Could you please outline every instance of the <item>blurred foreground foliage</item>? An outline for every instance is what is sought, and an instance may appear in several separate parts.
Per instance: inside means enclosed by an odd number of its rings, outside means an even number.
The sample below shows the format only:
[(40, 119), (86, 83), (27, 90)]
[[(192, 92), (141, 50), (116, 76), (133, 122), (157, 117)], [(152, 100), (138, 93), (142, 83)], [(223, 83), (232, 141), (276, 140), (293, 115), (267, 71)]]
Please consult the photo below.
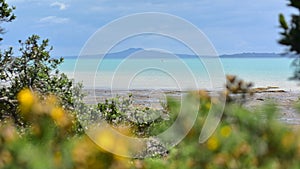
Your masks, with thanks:
[(145, 168), (203, 168), (212, 169), (229, 168), (233, 169), (246, 168), (279, 168), (300, 168), (300, 142), (299, 129), (295, 127), (284, 124), (278, 120), (278, 111), (275, 104), (267, 104), (253, 111), (248, 110), (238, 104), (227, 104), (220, 124), (212, 136), (203, 144), (198, 143), (199, 136), (208, 111), (213, 102), (205, 91), (199, 91), (201, 105), (196, 123), (185, 139), (176, 147), (172, 149), (166, 159), (145, 159)]
[(17, 126), (12, 122), (8, 121), (0, 124), (0, 168), (21, 168), (36, 169), (47, 168), (51, 169), (58, 168), (101, 168), (105, 169), (111, 166), (118, 166), (122, 162), (121, 158), (117, 158), (112, 155), (101, 150), (86, 136), (79, 136), (74, 133), (72, 129), (74, 122), (72, 114), (62, 107), (58, 98), (54, 96), (49, 96), (42, 100), (40, 98), (36, 93), (32, 93), (29, 89), (23, 89), (18, 95), (19, 107), (20, 112), (25, 122), (32, 124), (25, 129)]
[[(194, 92), (188, 96), (199, 100), (200, 104), (199, 113), (194, 126), (183, 141), (178, 145), (170, 150), (168, 155), (164, 157), (140, 159), (132, 159), (122, 158), (104, 151), (99, 148), (85, 135), (76, 136), (72, 129), (74, 122), (72, 114), (62, 107), (58, 98), (54, 96), (50, 96), (40, 99), (39, 95), (28, 89), (24, 89), (17, 95), (19, 112), (25, 121), (32, 124), (26, 128), (21, 128), (17, 126), (12, 122), (8, 121), (1, 123), (0, 130), (0, 168), (28, 168), (32, 169), (49, 168), (208, 168), (216, 169), (223, 168), (279, 168), (299, 168), (300, 164), (300, 137), (298, 128), (280, 122), (277, 115), (278, 111), (275, 104), (267, 104), (253, 111), (248, 110), (236, 104), (228, 104), (224, 112), (221, 122), (214, 133), (205, 143), (201, 144), (198, 141), (201, 130), (210, 108), (218, 102), (211, 99), (208, 93), (204, 91)], [(172, 99), (168, 101), (168, 109), (170, 114), (176, 113), (180, 107), (180, 103)], [(108, 134), (100, 134), (99, 141), (103, 141), (106, 144), (113, 144), (118, 142)], [(123, 146), (127, 145), (118, 143), (113, 147)], [(126, 152), (126, 146), (122, 148)]]
[[(212, 106), (218, 105), (218, 100), (212, 100), (206, 91), (197, 91), (186, 96), (200, 101), (199, 113), (194, 126), (181, 143), (168, 151), (167, 155), (163, 157), (140, 159), (129, 159), (116, 156), (101, 149), (85, 135), (79, 132), (80, 127), (77, 121), (76, 113), (85, 113), (87, 117), (103, 118), (117, 129), (122, 130), (122, 125), (127, 124), (136, 136), (148, 137), (160, 133), (172, 125), (181, 107), (177, 100), (169, 99), (164, 111), (167, 117), (152, 120), (151, 115), (157, 115), (157, 111), (147, 108), (139, 108), (131, 106), (130, 100), (119, 102), (113, 99), (99, 104), (95, 107), (90, 107), (82, 103), (83, 96), (80, 85), (76, 86), (67, 76), (59, 72), (57, 68), (62, 63), (63, 59), (55, 59), (50, 57), (51, 47), (48, 47), (48, 40), (41, 40), (36, 34), (24, 41), (20, 41), (20, 57), (14, 57), (12, 48), (0, 52), (0, 78), (1, 82), (0, 99), (0, 168), (48, 169), (63, 168), (69, 169), (106, 168), (182, 168), (217, 169), (262, 168), (267, 169), (272, 168), (300, 168), (300, 140), (299, 129), (295, 126), (289, 126), (278, 121), (278, 111), (275, 104), (269, 104), (251, 111), (233, 102), (227, 103), (221, 122), (214, 133), (206, 142), (201, 144), (198, 142), (202, 127)], [(290, 46), (289, 51), (300, 54), (299, 39), (299, 15), (292, 15), (291, 27), (286, 23), (284, 17), (280, 14), (280, 23), (283, 30), (281, 44)], [(227, 78), (228, 82), (226, 94), (241, 94), (243, 100), (252, 85), (239, 80), (232, 76)], [(123, 151), (127, 151), (127, 145), (121, 143), (108, 133), (96, 133), (99, 137), (97, 141)], [(10, 22), (16, 18), (12, 12), (15, 8), (8, 5), (4, 0), (0, 0), (0, 22)], [(300, 3), (296, 0), (290, 0), (292, 6), (300, 10)], [(294, 77), (298, 77), (300, 71), (296, 70)], [(4, 33), (4, 29), (0, 26), (0, 34)]]

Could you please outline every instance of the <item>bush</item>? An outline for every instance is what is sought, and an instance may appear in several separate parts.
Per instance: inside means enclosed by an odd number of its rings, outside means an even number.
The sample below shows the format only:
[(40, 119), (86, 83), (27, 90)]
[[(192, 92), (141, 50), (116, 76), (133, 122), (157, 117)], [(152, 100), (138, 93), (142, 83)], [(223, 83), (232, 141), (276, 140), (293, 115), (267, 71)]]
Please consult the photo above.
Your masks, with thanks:
[[(28, 89), (24, 89), (18, 95), (19, 110), (24, 120), (28, 123), (33, 124), (22, 130), (10, 122), (1, 123), (0, 131), (0, 168), (97, 168), (179, 168), (294, 168), (298, 168), (300, 165), (299, 159), (300, 155), (300, 138), (297, 128), (289, 126), (278, 121), (276, 104), (268, 104), (254, 111), (250, 111), (236, 104), (228, 104), (226, 108), (220, 124), (212, 136), (203, 144), (198, 144), (198, 138), (205, 120), (208, 112), (212, 104), (212, 101), (207, 93), (203, 91), (189, 95), (188, 97), (193, 97), (200, 98), (200, 109), (195, 125), (182, 142), (176, 147), (171, 149), (168, 155), (164, 158), (149, 158), (142, 160), (121, 158), (106, 152), (98, 147), (84, 135), (78, 136), (72, 132), (72, 127), (74, 123), (72, 114), (60, 106), (59, 100), (54, 96), (50, 96), (41, 100), (38, 94), (34, 94)], [(123, 151), (127, 151), (127, 145), (119, 142), (106, 131), (98, 134), (98, 142), (104, 144), (108, 144)], [(168, 107), (170, 111), (170, 115), (174, 114), (180, 107), (177, 102), (171, 99), (168, 103)], [(123, 124), (115, 124), (116, 128)], [(170, 121), (163, 121), (168, 124)]]
[(34, 169), (47, 168), (51, 169), (60, 168), (98, 168), (105, 169), (111, 166), (119, 166), (122, 162), (121, 158), (114, 157), (113, 155), (105, 152), (94, 145), (92, 141), (85, 136), (77, 136), (73, 134), (72, 129), (74, 124), (73, 117), (64, 108), (60, 106), (60, 102), (58, 98), (54, 96), (49, 96), (41, 100), (39, 95), (37, 93), (33, 93), (28, 89), (23, 89), (18, 95), (18, 99), (20, 112), (25, 122), (32, 124), (26, 128), (21, 130), (15, 124), (8, 121), (0, 124), (0, 168), (23, 168)]
[(288, 5), (296, 9), (298, 12), (297, 14), (292, 14), (292, 18), (289, 24), (287, 23), (283, 14), (279, 14), (279, 22), (282, 32), (280, 32), (281, 38), (278, 42), (282, 45), (287, 46), (287, 51), (291, 53), (293, 57), (294, 56), (296, 56), (292, 64), (292, 65), (295, 69), (294, 74), (291, 78), (293, 80), (300, 80), (300, 60), (299, 56), (300, 52), (300, 17), (299, 13), (300, 8), (300, 4), (298, 0), (289, 0), (289, 4)]
[(12, 48), (0, 53), (0, 62), (1, 66), (0, 71), (0, 79), (2, 83), (2, 87), (0, 89), (0, 97), (1, 115), (2, 119), (6, 116), (13, 117), (16, 124), (20, 125), (24, 125), (22, 120), (18, 116), (16, 102), (17, 104), (16, 96), (18, 92), (25, 88), (39, 93), (44, 96), (53, 95), (59, 96), (61, 106), (66, 109), (74, 111), (74, 105), (75, 101), (80, 102), (84, 96), (81, 92), (81, 85), (76, 85), (64, 74), (59, 72), (58, 67), (63, 61), (63, 58), (57, 59), (49, 57), (52, 47), (48, 47), (48, 40), (39, 41), (40, 37), (36, 35), (33, 35), (24, 42), (20, 41), (21, 49), (20, 47), (21, 56), (17, 57), (13, 56), (13, 52)]
[(104, 103), (98, 103), (94, 113), (95, 113), (92, 119), (97, 119), (97, 117), (105, 120), (110, 124), (115, 126), (120, 125), (126, 125), (131, 128), (133, 134), (139, 137), (148, 137), (156, 134), (157, 130), (163, 126), (167, 127), (165, 124), (172, 121), (169, 116), (166, 109), (162, 110), (143, 106), (137, 106), (133, 104), (132, 96), (130, 94), (128, 98), (124, 98), (118, 97), (110, 99), (106, 99)]
[[(229, 104), (227, 105), (220, 124), (212, 136), (203, 144), (198, 144), (198, 139), (211, 102), (206, 93), (201, 97), (202, 101), (197, 123), (184, 140), (175, 148), (171, 150), (167, 159), (145, 159), (145, 168), (155, 168), (159, 166), (161, 168), (202, 168), (200, 169), (209, 168), (215, 169), (228, 168), (299, 168), (300, 164), (299, 160), (300, 154), (300, 138), (298, 132), (299, 130), (278, 121), (277, 110), (275, 104), (268, 104), (255, 111), (250, 111), (236, 104)], [(202, 99), (206, 97), (207, 99)]]

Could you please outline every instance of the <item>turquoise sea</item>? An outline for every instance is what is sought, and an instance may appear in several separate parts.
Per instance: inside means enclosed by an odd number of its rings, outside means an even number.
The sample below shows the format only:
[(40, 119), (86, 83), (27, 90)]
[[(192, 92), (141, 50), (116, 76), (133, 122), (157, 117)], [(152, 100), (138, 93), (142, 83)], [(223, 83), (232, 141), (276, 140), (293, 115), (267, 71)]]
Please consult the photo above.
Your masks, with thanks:
[(289, 91), (300, 90), (296, 82), (287, 79), (292, 76), (293, 70), (291, 66), (292, 58), (278, 57), (280, 58), (223, 58), (219, 59), (213, 58), (204, 58), (200, 59), (196, 58), (175, 59), (157, 58), (148, 59), (144, 58), (140, 59), (93, 59), (65, 59), (65, 62), (60, 66), (60, 70), (76, 80), (82, 82), (86, 88), (118, 88), (137, 89), (144, 88), (169, 89), (169, 88), (178, 90), (196, 88), (206, 89), (211, 90), (220, 88), (223, 84), (226, 74), (236, 75), (240, 78), (246, 81), (250, 81), (254, 83), (256, 87), (276, 86)]

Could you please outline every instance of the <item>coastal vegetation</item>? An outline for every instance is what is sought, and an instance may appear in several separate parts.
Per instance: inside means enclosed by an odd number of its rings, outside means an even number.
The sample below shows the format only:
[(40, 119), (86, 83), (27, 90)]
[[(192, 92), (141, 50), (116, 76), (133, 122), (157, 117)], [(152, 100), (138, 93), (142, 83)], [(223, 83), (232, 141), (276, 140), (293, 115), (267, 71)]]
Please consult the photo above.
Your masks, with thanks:
[[(58, 70), (58, 66), (62, 63), (63, 59), (53, 59), (50, 54), (53, 47), (49, 47), (48, 40), (40, 40), (39, 36), (33, 35), (24, 41), (20, 41), (20, 56), (15, 56), (12, 48), (0, 50), (0, 76), (1, 80), (0, 101), (0, 168), (12, 168), (39, 169), (44, 168), (59, 169), (64, 168), (68, 169), (75, 168), (140, 168), (200, 168), (215, 169), (228, 168), (292, 168), (297, 169), (300, 165), (300, 142), (299, 127), (291, 126), (279, 121), (280, 111), (275, 103), (270, 102), (252, 109), (245, 108), (243, 104), (247, 98), (256, 93), (252, 88), (253, 84), (241, 80), (234, 76), (227, 76), (227, 81), (225, 94), (228, 100), (220, 123), (211, 137), (204, 143), (199, 144), (199, 136), (212, 105), (218, 105), (218, 100), (214, 100), (207, 91), (192, 91), (186, 97), (195, 100), (199, 103), (199, 111), (193, 127), (182, 141), (172, 149), (155, 149), (148, 152), (148, 158), (127, 158), (118, 156), (101, 149), (84, 133), (84, 128), (78, 123), (78, 114), (84, 114), (92, 120), (102, 119), (119, 131), (134, 137), (152, 137), (170, 127), (176, 119), (181, 106), (177, 99), (168, 98), (162, 110), (159, 110), (144, 106), (135, 106), (132, 101), (132, 97), (108, 99), (95, 105), (88, 105), (83, 102), (84, 94), (81, 84), (76, 84), (64, 74)], [(280, 23), (283, 30), (283, 39), (279, 42), (290, 47), (290, 51), (300, 54), (296, 40), (300, 32), (298, 27), (299, 17), (294, 14), (291, 27), (286, 23), (282, 15), (280, 15)], [(117, 140), (109, 132), (97, 133), (97, 141), (126, 153), (131, 146)], [(0, 0), (0, 22), (12, 22), (15, 18), (13, 11), (16, 7), (10, 7), (4, 0)], [(300, 3), (295, 0), (290, 0), (291, 5), (300, 9)], [(166, 116), (150, 120), (159, 113), (163, 113)], [(295, 103), (295, 108), (300, 112), (299, 103)], [(300, 72), (295, 71), (295, 77)], [(0, 33), (5, 32), (2, 27)]]
[(290, 53), (296, 56), (292, 65), (295, 68), (294, 73), (294, 75), (290, 78), (296, 80), (300, 80), (300, 57), (299, 59), (300, 53), (300, 13), (299, 15), (300, 7), (300, 2), (296, 0), (289, 0), (289, 2), (288, 6), (295, 8), (298, 12), (297, 14), (292, 14), (290, 23), (287, 23), (287, 22), (283, 14), (280, 14), (279, 17), (280, 28), (282, 29), (281, 35), (281, 39), (279, 41), (280, 44), (287, 46), (287, 53)]

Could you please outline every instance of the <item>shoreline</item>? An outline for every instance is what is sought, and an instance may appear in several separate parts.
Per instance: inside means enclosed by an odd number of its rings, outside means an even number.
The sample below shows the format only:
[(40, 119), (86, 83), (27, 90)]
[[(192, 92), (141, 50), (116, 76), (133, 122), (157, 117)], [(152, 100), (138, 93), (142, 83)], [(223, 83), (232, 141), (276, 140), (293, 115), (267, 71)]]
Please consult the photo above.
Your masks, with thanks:
[[(300, 125), (300, 115), (295, 107), (296, 102), (299, 101), (300, 95), (300, 91), (288, 91), (275, 87), (268, 88), (256, 88), (254, 95), (246, 98), (246, 102), (242, 105), (249, 109), (254, 109), (268, 103), (276, 103), (279, 113), (279, 120), (284, 122), (288, 124)], [(128, 98), (129, 94), (132, 95), (133, 105), (135, 106), (150, 107), (156, 109), (163, 109), (162, 104), (166, 102), (166, 97), (171, 97), (180, 99), (184, 94), (187, 94), (187, 91), (169, 90), (155, 90), (147, 89), (125, 90), (118, 90), (111, 93), (110, 90), (98, 89), (94, 90), (88, 89), (84, 89), (84, 92), (88, 94), (84, 100), (88, 104), (95, 104), (99, 102), (103, 102), (107, 99), (118, 97), (123, 98)], [(207, 93), (211, 94), (215, 92), (209, 91)]]

